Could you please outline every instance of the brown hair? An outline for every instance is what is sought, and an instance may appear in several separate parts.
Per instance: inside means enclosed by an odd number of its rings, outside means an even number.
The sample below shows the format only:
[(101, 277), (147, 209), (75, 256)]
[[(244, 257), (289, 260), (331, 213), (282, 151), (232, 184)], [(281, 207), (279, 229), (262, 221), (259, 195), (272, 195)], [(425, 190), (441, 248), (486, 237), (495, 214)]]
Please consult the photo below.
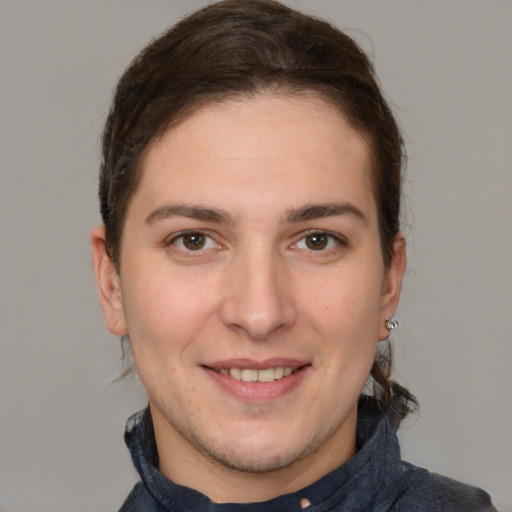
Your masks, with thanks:
[[(142, 160), (150, 144), (171, 127), (203, 106), (237, 97), (247, 97), (267, 91), (289, 94), (315, 93), (338, 108), (361, 134), (367, 138), (372, 156), (371, 184), (377, 205), (382, 252), (385, 265), (389, 266), (393, 252), (393, 244), (399, 232), (401, 185), (404, 155), (402, 138), (396, 122), (381, 92), (371, 63), (366, 55), (350, 37), (326, 22), (298, 12), (272, 0), (225, 0), (207, 6), (187, 17), (154, 40), (134, 59), (119, 81), (103, 135), (103, 159), (100, 171), (99, 195), (109, 254), (119, 270), (123, 225), (128, 205), (140, 178)], [(391, 353), (389, 347), (378, 355), (372, 369), (374, 393), (383, 407), (390, 408), (396, 425), (417, 401), (406, 389), (391, 381)]]

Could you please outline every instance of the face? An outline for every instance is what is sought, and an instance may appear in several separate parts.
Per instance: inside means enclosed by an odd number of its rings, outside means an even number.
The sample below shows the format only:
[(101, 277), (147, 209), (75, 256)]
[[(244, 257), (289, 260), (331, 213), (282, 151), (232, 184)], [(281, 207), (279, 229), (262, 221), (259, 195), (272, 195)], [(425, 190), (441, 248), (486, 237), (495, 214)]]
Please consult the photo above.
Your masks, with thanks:
[(214, 459), (224, 466), (242, 471), (265, 472), (317, 460), (348, 458), (354, 450), (356, 404), (374, 360), (378, 340), (387, 336), (383, 321), (395, 312), (403, 269), (403, 246), (397, 242), (392, 265), (384, 269), (379, 237), (376, 206), (370, 185), (370, 155), (364, 138), (347, 123), (341, 113), (318, 98), (261, 96), (252, 99), (207, 107), (168, 132), (151, 147), (144, 162), (141, 181), (129, 205), (123, 235), (120, 272), (117, 276), (102, 247), (104, 237), (100, 229), (93, 238), (96, 269), (107, 325), (114, 334), (129, 334), (136, 366), (149, 397), (159, 449), (164, 445), (198, 462)]

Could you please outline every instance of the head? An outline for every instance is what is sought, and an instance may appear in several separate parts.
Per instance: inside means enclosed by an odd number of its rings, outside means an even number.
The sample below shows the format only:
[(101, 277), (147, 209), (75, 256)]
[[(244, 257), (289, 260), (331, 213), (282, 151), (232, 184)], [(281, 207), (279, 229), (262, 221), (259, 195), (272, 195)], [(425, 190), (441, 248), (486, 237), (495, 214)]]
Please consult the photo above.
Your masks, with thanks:
[(103, 162), (101, 167), (99, 192), (102, 218), (106, 228), (109, 251), (115, 264), (119, 266), (124, 220), (127, 208), (141, 175), (141, 162), (151, 143), (170, 128), (206, 105), (273, 91), (290, 94), (314, 94), (323, 98), (345, 115), (350, 124), (364, 136), (368, 143), (372, 157), (371, 182), (378, 209), (383, 258), (386, 265), (390, 264), (393, 243), (400, 230), (400, 209), (402, 169), (404, 161), (402, 138), (396, 122), (380, 90), (371, 62), (354, 40), (326, 22), (300, 13), (271, 0), (232, 0), (212, 4), (179, 23), (155, 40), (138, 55), (120, 79), (103, 135)]
[[(348, 178), (356, 181), (362, 196), (369, 197), (368, 212), (375, 217), (375, 240), (378, 246), (378, 257), (374, 257), (376, 276), (399, 273), (388, 309), (395, 309), (404, 263), (403, 243), (399, 229), (403, 144), (396, 122), (380, 90), (370, 60), (351, 38), (328, 24), (268, 0), (226, 0), (209, 6), (186, 18), (154, 41), (139, 54), (120, 79), (103, 136), (103, 160), (100, 172), (100, 198), (104, 229), (105, 253), (122, 284), (115, 292), (122, 295), (124, 265), (130, 265), (127, 219), (144, 201), (140, 196), (151, 190), (150, 178), (160, 184), (161, 168), (173, 167), (173, 155), (188, 161), (181, 149), (195, 143), (189, 154), (202, 151), (200, 141), (204, 139), (209, 162), (219, 162), (218, 148), (225, 144), (224, 153), (230, 153), (230, 143), (238, 138), (236, 126), (247, 136), (238, 141), (249, 155), (252, 147), (246, 143), (254, 135), (273, 155), (281, 136), (285, 147), (291, 137), (308, 146), (307, 128), (329, 134), (333, 158), (351, 141), (346, 153), (352, 155), (359, 174)], [(373, 357), (367, 369), (374, 379), (374, 391), (383, 407), (393, 407), (397, 423), (406, 413), (411, 396), (402, 388), (389, 381), (390, 357), (377, 356), (369, 343), (368, 353)], [(275, 326), (258, 324), (245, 329), (251, 339), (286, 339), (294, 321), (296, 309), (284, 305)], [(198, 169), (196, 179), (178, 171), (163, 178), (168, 188), (186, 191), (188, 186), (198, 187), (209, 178), (195, 161), (190, 163), (191, 175)], [(225, 160), (211, 185), (218, 188), (216, 199), (226, 194), (227, 216), (236, 211), (238, 203), (229, 203), (234, 192), (251, 204), (251, 189), (223, 189), (218, 182), (227, 179)], [(222, 241), (208, 239), (206, 249), (224, 259), (224, 247), (243, 246), (242, 242), (231, 243), (227, 234), (221, 234)], [(275, 200), (287, 197), (286, 182), (278, 172), (269, 175)], [(195, 231), (172, 239), (171, 244), (205, 244), (204, 233)], [(240, 312), (223, 305), (222, 315), (230, 318), (230, 333), (239, 332), (243, 322), (234, 319)], [(307, 235), (307, 244), (335, 243), (323, 233), (319, 236)], [(225, 213), (202, 209), (203, 222), (220, 222), (211, 218)], [(317, 180), (305, 171), (304, 183), (314, 188)], [(267, 282), (280, 283), (279, 272), (274, 268)], [(321, 314), (336, 323), (326, 302)], [(186, 202), (178, 214), (188, 218), (192, 215)], [(149, 221), (170, 214), (160, 208)], [(296, 240), (289, 248), (302, 250), (304, 242)], [(294, 215), (304, 218), (306, 201)], [(288, 125), (271, 113), (280, 110)], [(117, 332), (132, 335), (128, 324)], [(297, 179), (300, 184), (303, 167), (297, 165)], [(277, 137), (266, 137), (265, 133), (276, 128)], [(379, 329), (374, 329), (375, 340), (384, 338)], [(217, 132), (228, 133), (229, 141), (217, 136)], [(261, 185), (254, 174), (254, 191)], [(254, 222), (250, 232), (258, 231), (259, 224)], [(295, 121), (300, 125), (296, 130), (288, 129)], [(336, 182), (336, 175), (326, 170), (326, 174)], [(286, 166), (289, 159), (282, 159), (281, 168)], [(301, 187), (291, 195), (301, 196)], [(253, 156), (260, 159), (260, 147)], [(275, 197), (275, 190), (281, 190), (281, 197)], [(233, 283), (241, 277), (232, 274)], [(133, 302), (122, 306), (130, 310)], [(312, 275), (307, 268), (302, 275)], [(312, 443), (305, 450), (316, 449)]]

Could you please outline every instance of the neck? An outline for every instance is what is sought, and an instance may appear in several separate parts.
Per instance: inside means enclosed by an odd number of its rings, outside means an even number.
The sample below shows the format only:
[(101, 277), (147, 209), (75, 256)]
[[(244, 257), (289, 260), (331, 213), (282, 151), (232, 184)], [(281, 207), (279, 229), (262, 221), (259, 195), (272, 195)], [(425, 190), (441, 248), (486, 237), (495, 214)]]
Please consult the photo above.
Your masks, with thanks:
[(207, 496), (215, 503), (250, 503), (266, 501), (282, 495), (295, 492), (308, 486), (348, 461), (356, 453), (356, 432), (357, 410), (353, 411), (340, 428), (318, 448), (286, 466), (270, 472), (254, 473), (235, 470), (213, 460), (194, 446), (185, 438), (172, 429), (155, 408), (151, 408), (159, 459), (159, 470), (163, 475), (176, 484), (192, 488)]

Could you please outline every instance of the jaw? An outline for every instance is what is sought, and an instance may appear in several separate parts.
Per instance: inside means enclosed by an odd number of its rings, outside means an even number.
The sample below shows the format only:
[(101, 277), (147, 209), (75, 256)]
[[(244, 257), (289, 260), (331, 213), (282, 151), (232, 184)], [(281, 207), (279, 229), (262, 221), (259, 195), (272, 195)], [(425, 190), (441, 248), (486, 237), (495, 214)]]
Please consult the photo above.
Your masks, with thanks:
[[(216, 425), (210, 432), (199, 433), (189, 430), (175, 430), (171, 436), (160, 429), (161, 422), (169, 423), (151, 403), (152, 413), (160, 458), (160, 471), (175, 483), (194, 488), (217, 502), (254, 502), (265, 501), (287, 493), (294, 492), (309, 485), (338, 467), (355, 454), (355, 434), (357, 409), (351, 410), (345, 418), (340, 415), (336, 426), (320, 431), (279, 418), (270, 418), (260, 409), (260, 419), (256, 407), (251, 410), (255, 417), (225, 422), (223, 426), (223, 437), (219, 436)], [(298, 431), (301, 435), (300, 439), (294, 437)], [(181, 460), (179, 468), (173, 462)], [(169, 457), (164, 456), (169, 451)]]

